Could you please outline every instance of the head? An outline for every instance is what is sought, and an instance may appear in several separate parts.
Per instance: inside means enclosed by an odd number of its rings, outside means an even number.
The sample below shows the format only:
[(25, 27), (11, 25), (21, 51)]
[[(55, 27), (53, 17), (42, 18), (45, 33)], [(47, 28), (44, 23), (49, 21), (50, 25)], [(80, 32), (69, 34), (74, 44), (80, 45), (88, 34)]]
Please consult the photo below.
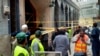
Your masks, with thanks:
[(84, 31), (85, 30), (89, 28), (86, 26), (83, 27)]
[(97, 27), (97, 23), (93, 23), (93, 27)]
[(55, 28), (55, 32), (58, 32), (60, 30), (57, 28)]
[(79, 33), (81, 37), (83, 37), (85, 33), (85, 30), (84, 29), (80, 29)]
[(72, 28), (67, 28), (70, 29)]
[(77, 26), (77, 30), (81, 29), (81, 26)]
[(41, 38), (42, 34), (43, 33), (39, 30), (38, 29), (35, 33), (35, 35), (37, 38)]
[(25, 23), (23, 26), (22, 24), (21, 30), (26, 33), (28, 31), (28, 27)]
[(78, 29), (81, 29), (83, 27), (79, 26), (78, 25)]
[(23, 45), (21, 46), (25, 46), (27, 43), (27, 37), (26, 33), (22, 32), (21, 32), (16, 35), (16, 36), (18, 44)]
[(65, 35), (65, 31), (66, 33), (65, 29), (60, 29), (58, 33), (58, 34), (63, 35)]
[(65, 32), (68, 32), (68, 28), (65, 28)]

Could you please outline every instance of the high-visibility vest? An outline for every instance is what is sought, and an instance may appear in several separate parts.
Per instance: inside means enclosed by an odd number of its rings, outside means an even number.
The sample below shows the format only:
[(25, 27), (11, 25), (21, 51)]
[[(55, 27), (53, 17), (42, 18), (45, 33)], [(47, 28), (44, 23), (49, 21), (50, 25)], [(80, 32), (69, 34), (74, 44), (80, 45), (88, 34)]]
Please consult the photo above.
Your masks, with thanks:
[(35, 38), (32, 40), (31, 49), (31, 55), (34, 56), (35, 55), (34, 52), (36, 52), (32, 49), (35, 42), (36, 43), (37, 41), (38, 45), (39, 50), (37, 51), (44, 52), (44, 48), (42, 44), (39, 39)]
[[(75, 52), (81, 52), (86, 53), (87, 49), (87, 44), (81, 40), (81, 36), (80, 38), (79, 36), (75, 44)], [(88, 40), (88, 36), (86, 35), (84, 35), (83, 40), (86, 40), (84, 41)]]
[(72, 36), (72, 30), (70, 29), (68, 30), (69, 34), (68, 32), (68, 37), (71, 38)]
[(24, 48), (20, 46), (16, 46), (14, 52), (14, 56), (20, 56), (18, 55), (23, 54), (25, 56), (29, 56), (29, 55), (28, 51)]

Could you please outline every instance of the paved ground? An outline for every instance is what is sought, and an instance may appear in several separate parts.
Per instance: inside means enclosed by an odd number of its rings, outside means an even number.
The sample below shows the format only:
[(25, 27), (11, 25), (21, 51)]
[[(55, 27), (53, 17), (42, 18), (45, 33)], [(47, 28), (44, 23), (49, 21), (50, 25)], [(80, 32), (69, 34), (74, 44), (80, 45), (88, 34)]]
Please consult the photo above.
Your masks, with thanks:
[(10, 41), (10, 37), (7, 35), (0, 35), (0, 56), (11, 56), (11, 52)]

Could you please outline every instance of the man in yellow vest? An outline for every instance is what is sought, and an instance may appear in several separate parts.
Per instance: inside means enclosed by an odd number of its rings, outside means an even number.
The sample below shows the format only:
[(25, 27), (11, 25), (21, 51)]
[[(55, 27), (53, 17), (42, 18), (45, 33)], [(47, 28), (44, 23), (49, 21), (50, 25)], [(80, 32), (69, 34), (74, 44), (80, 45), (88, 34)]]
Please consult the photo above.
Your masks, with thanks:
[[(37, 51), (42, 52), (44, 52), (44, 48), (40, 40), (42, 34), (40, 30), (37, 30), (35, 33), (35, 37), (32, 41), (31, 46), (31, 56), (35, 56), (35, 52)], [(40, 55), (38, 56), (45, 56), (42, 54)]]
[(16, 46), (14, 52), (14, 56), (29, 56), (29, 54), (27, 50), (26, 51), (25, 47), (27, 43), (27, 37), (26, 33), (22, 32), (18, 33), (16, 36), (18, 45)]
[[(68, 32), (69, 44), (69, 46), (71, 46), (70, 43), (71, 43), (72, 33), (72, 29), (70, 28), (68, 28), (67, 32)], [(69, 51), (71, 55), (71, 48), (69, 48)]]
[(74, 47), (75, 51), (74, 49), (75, 53), (74, 51), (74, 56), (88, 56), (86, 55), (87, 53), (87, 45), (90, 43), (88, 35), (85, 34), (83, 29), (82, 28), (79, 32), (79, 34), (76, 34), (74, 37), (75, 49)]

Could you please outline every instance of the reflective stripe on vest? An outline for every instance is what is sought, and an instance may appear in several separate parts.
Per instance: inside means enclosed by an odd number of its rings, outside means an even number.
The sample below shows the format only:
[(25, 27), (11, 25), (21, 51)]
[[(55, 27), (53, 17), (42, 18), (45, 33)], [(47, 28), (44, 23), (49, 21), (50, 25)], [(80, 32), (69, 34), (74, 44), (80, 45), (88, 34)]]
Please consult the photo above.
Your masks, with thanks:
[(20, 46), (16, 46), (14, 52), (14, 56), (19, 56), (19, 54), (23, 54), (25, 56), (29, 56), (29, 54), (27, 50)]
[[(87, 49), (87, 44), (82, 41), (80, 37), (79, 38), (75, 44), (75, 52), (81, 52), (86, 53)], [(82, 38), (86, 41), (88, 39), (86, 34), (85, 36), (84, 34), (84, 38)]]
[(32, 40), (32, 41), (31, 48), (31, 52), (32, 56), (34, 56), (34, 50), (32, 48), (33, 48), (32, 45), (33, 46), (35, 42), (37, 42), (39, 47), (39, 51), (42, 51), (43, 53), (44, 49), (44, 48), (39, 39), (35, 38)]

